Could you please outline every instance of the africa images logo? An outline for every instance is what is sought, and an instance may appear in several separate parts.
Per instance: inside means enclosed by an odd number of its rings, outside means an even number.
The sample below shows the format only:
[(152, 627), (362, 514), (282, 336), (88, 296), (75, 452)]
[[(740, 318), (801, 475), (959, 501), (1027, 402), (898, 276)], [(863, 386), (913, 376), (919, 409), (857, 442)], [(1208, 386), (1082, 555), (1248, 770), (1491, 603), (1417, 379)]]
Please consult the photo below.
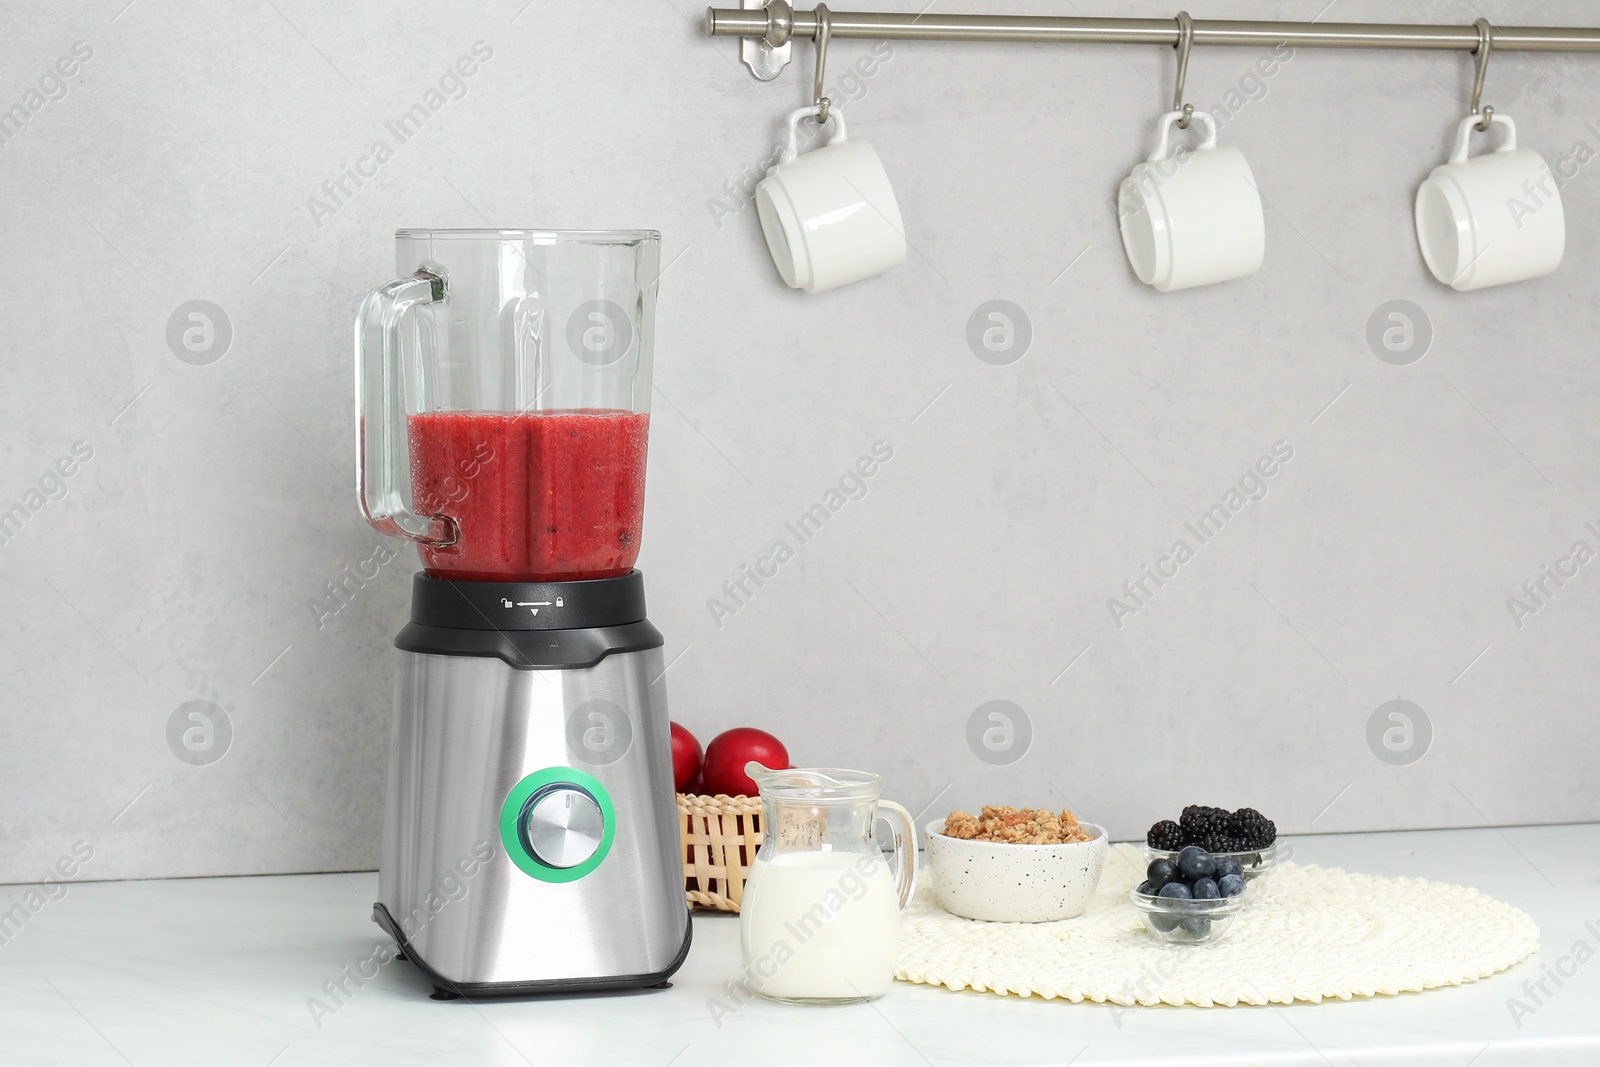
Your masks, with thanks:
[(1121, 589), (1123, 596), (1108, 597), (1106, 603), (1112, 622), (1117, 629), (1123, 628), (1128, 617), (1135, 615), (1150, 603), (1165, 584), (1178, 576), (1182, 567), (1194, 558), (1198, 550), (1221, 534), (1232, 517), (1267, 497), (1270, 490), (1269, 481), (1295, 456), (1294, 447), (1281, 439), (1273, 444), (1268, 454), (1261, 455), (1237, 480), (1237, 485), (1228, 487), (1219, 500), (1192, 520), (1184, 522), (1184, 529), (1195, 540), (1193, 545), (1186, 536), (1177, 539), (1166, 554), (1157, 559), (1153, 565), (1146, 565), (1136, 577), (1124, 582)]
[(469, 81), (494, 55), (493, 47), (480, 40), (471, 45), (470, 54), (459, 57), (418, 100), (394, 119), (384, 123), (385, 135), (378, 135), (352, 165), (343, 165), (337, 175), (323, 183), (318, 194), (307, 198), (306, 205), (315, 227), (320, 229), (326, 220), (342, 209), (367, 182), (376, 178), (384, 165), (394, 158), (397, 149), (421, 132), (424, 126), (450, 102), (464, 99), (469, 93)]
[(73, 83), (69, 80), (79, 73), (82, 66), (94, 57), (94, 51), (87, 41), (80, 40), (71, 45), (69, 54), (61, 56), (37, 78), (36, 85), (28, 89), (21, 98), (8, 106), (0, 105), (0, 147), (5, 147), (28, 129), (37, 115), (67, 96)]
[(707, 599), (707, 609), (716, 628), (721, 630), (725, 619), (739, 613), (769, 581), (777, 577), (782, 567), (797, 557), (800, 551), (823, 530), (827, 523), (851, 503), (865, 498), (870, 490), (870, 481), (895, 456), (892, 444), (884, 439), (873, 442), (869, 454), (860, 456), (818, 500), (792, 520), (783, 524), (784, 531), (753, 564), (743, 563), (734, 577), (723, 582), (720, 596), (714, 595)]

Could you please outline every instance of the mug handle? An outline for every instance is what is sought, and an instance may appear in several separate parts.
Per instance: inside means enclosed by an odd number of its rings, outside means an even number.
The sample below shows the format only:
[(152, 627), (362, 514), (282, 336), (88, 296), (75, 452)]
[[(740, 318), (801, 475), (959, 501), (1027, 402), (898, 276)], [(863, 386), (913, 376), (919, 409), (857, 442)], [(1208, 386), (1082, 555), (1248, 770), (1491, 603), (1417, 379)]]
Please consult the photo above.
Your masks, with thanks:
[[(1156, 148), (1148, 158), (1147, 162), (1161, 162), (1168, 158), (1172, 132), (1176, 128), (1176, 122), (1184, 117), (1184, 111), (1174, 110), (1162, 116), (1159, 121), (1160, 137)], [(1215, 148), (1217, 141), (1217, 129), (1214, 117), (1208, 112), (1196, 110), (1191, 117), (1191, 124), (1198, 123), (1204, 127), (1204, 135), (1197, 149), (1202, 150)]]
[[(1459, 125), (1456, 143), (1448, 161), (1452, 164), (1465, 162), (1468, 157), (1469, 139), (1481, 116), (1477, 114), (1467, 116)], [(1504, 142), (1493, 151), (1498, 152), (1508, 152), (1517, 150), (1515, 124), (1511, 117), (1497, 112), (1490, 117), (1490, 125), (1501, 125), (1505, 127), (1506, 136)]]
[[(814, 117), (820, 114), (820, 107), (814, 105), (794, 110), (787, 118), (787, 144), (779, 160), (779, 165), (786, 164), (794, 160), (799, 155), (798, 140), (798, 125), (801, 119), (808, 117)], [(847, 140), (845, 120), (841, 109), (834, 107), (829, 112), (829, 119), (835, 123), (835, 129), (826, 143), (830, 145)]]
[(368, 294), (355, 323), (357, 447), (357, 494), (365, 518), (379, 532), (431, 546), (450, 545), (457, 539), (454, 524), (448, 517), (417, 515), (405, 507), (399, 488), (409, 480), (409, 461), (404, 432), (405, 406), (401, 321), (412, 307), (445, 299), (445, 281), (439, 276), (421, 269), (411, 276), (393, 281)]
[[(880, 800), (877, 805), (879, 811), (876, 817), (890, 824), (893, 829), (893, 843), (896, 859), (896, 888), (899, 908), (902, 912), (910, 903), (915, 893), (918, 840), (911, 815), (904, 807), (892, 801)], [(883, 813), (886, 808), (893, 816)]]

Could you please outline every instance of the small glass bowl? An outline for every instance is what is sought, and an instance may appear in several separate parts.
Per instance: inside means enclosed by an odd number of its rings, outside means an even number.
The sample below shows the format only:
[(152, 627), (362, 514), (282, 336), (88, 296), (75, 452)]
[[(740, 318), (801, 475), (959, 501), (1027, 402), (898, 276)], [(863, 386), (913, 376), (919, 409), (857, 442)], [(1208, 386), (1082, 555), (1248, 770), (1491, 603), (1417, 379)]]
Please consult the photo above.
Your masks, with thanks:
[[(1229, 858), (1237, 860), (1242, 868), (1242, 874), (1247, 884), (1270, 874), (1282, 860), (1286, 860), (1290, 854), (1288, 846), (1281, 841), (1265, 849), (1240, 852), (1211, 853), (1216, 858)], [(1148, 844), (1144, 846), (1145, 866), (1157, 859), (1166, 859), (1176, 864), (1177, 852), (1153, 848)]]
[(1130, 891), (1129, 898), (1135, 908), (1139, 910), (1149, 931), (1163, 941), (1178, 944), (1200, 944), (1219, 940), (1226, 934), (1246, 905), (1246, 898), (1243, 894), (1230, 898), (1204, 899), (1177, 899), (1141, 894), (1136, 889)]

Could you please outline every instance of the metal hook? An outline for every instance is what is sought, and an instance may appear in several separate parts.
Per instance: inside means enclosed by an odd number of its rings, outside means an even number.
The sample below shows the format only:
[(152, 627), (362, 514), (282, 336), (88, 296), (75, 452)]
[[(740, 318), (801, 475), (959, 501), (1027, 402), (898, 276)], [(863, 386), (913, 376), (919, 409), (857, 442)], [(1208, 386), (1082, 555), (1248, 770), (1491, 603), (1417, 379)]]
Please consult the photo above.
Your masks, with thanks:
[[(1487, 67), (1492, 49), (1492, 28), (1487, 19), (1481, 17), (1474, 22), (1479, 34), (1479, 43), (1475, 51), (1477, 58), (1474, 82), (1471, 97), (1471, 113), (1480, 114), (1480, 103)], [(1480, 131), (1488, 130), (1493, 114), (1493, 108), (1487, 106), (1482, 109), (1482, 117), (1474, 128)]]
[(831, 16), (826, 4), (818, 3), (815, 8), (816, 28), (814, 40), (816, 49), (816, 63), (814, 85), (814, 104), (819, 109), (815, 119), (819, 125), (825, 124), (829, 116), (831, 102), (824, 94), (824, 85), (826, 54), (831, 34)]
[(1187, 129), (1194, 110), (1193, 104), (1184, 104), (1183, 99), (1188, 62), (1194, 39), (1193, 21), (1187, 11), (1180, 11), (1175, 18), (1178, 24), (1178, 40), (1175, 45), (1178, 53), (1177, 70), (1172, 110), (1183, 110), (1183, 116), (1176, 122), (1179, 129)]

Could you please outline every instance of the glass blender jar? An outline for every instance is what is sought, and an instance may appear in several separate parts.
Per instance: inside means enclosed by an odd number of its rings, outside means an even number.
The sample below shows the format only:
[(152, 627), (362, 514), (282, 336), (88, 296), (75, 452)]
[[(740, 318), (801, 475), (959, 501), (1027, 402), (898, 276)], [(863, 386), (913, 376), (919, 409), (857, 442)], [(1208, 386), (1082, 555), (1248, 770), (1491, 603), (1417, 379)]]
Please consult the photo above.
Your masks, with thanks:
[[(634, 568), (641, 535), (659, 236), (655, 231), (405, 230), (396, 233), (398, 279), (370, 293), (356, 322), (359, 499), (374, 528), (415, 542), (425, 570), (414, 577), (410, 622), (399, 633), (379, 891), (373, 915), (442, 996), (647, 987), (663, 984), (685, 958), (691, 934), (682, 881), (660, 634), (646, 619), (642, 576)], [(440, 886), (469, 880), (468, 891), (439, 908)]]
[(358, 370), (360, 498), (367, 520), (382, 532), (414, 540), (429, 576), (474, 581), (549, 581), (613, 577), (628, 574), (637, 558), (641, 533), (659, 235), (652, 231), (401, 230), (396, 234), (398, 263), (412, 274), (372, 293), (357, 325), (357, 344), (366, 353)]

